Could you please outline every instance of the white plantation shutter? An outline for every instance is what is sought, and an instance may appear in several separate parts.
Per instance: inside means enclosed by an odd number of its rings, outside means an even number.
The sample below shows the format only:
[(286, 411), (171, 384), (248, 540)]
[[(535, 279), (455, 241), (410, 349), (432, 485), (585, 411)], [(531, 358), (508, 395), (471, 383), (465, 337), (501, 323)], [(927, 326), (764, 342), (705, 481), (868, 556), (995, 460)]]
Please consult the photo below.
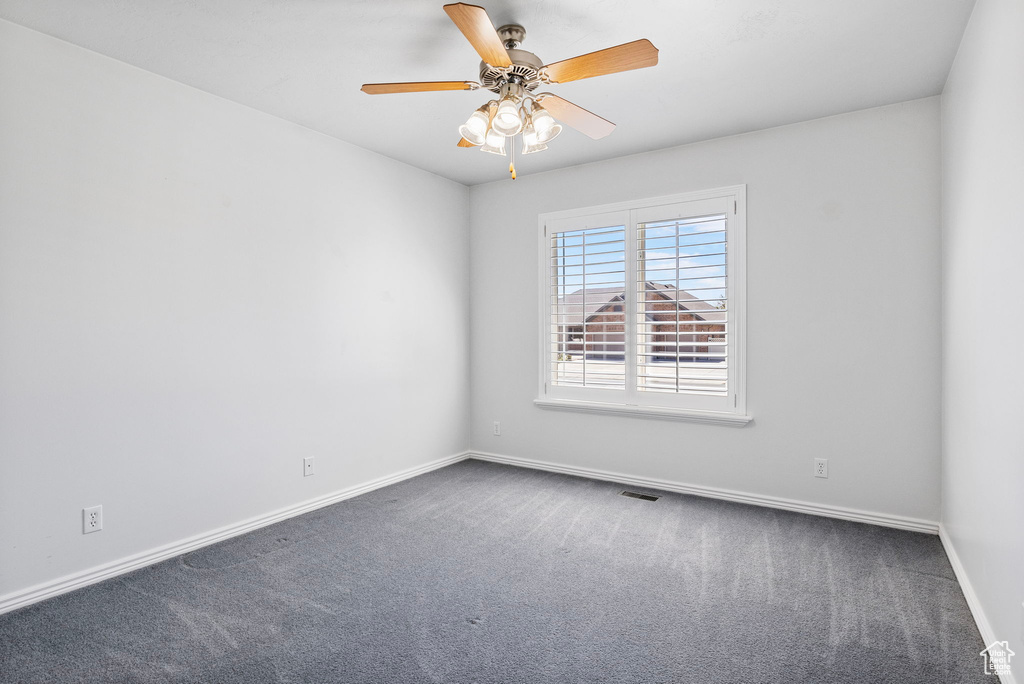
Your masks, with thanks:
[(624, 389), (626, 381), (625, 331), (626, 265), (626, 227), (622, 215), (588, 216), (582, 220), (566, 222), (550, 232), (549, 331), (548, 358), (552, 373), (551, 384), (565, 387), (612, 389)]
[(728, 329), (727, 216), (717, 202), (695, 202), (648, 209), (638, 213), (637, 238), (637, 275), (635, 291), (637, 304), (637, 390), (644, 392), (679, 393), (725, 396), (728, 392)]
[(745, 228), (745, 187), (738, 187), (542, 216), (544, 293), (543, 352), (540, 405), (545, 399), (591, 410), (605, 410), (609, 406), (662, 413), (736, 414), (723, 422), (746, 422), (742, 377), (743, 351), (741, 334)]

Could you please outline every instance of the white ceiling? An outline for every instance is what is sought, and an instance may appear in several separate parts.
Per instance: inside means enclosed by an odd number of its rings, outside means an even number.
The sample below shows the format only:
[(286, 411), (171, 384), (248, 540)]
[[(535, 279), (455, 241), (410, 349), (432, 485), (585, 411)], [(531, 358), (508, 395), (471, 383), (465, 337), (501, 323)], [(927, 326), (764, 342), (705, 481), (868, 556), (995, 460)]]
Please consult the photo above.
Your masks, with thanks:
[[(494, 24), (521, 23), (528, 32), (523, 47), (548, 63), (641, 38), (649, 38), (660, 50), (659, 66), (545, 88), (618, 124), (613, 134), (597, 142), (568, 129), (544, 151), (516, 161), (522, 175), (939, 94), (975, 0), (485, 0)], [(458, 125), (490, 95), (486, 90), (370, 96), (358, 91), (363, 82), (478, 79), (478, 56), (442, 10), (443, 0), (0, 0), (0, 17), (469, 185), (507, 177), (507, 160), (472, 149), (456, 148)]]

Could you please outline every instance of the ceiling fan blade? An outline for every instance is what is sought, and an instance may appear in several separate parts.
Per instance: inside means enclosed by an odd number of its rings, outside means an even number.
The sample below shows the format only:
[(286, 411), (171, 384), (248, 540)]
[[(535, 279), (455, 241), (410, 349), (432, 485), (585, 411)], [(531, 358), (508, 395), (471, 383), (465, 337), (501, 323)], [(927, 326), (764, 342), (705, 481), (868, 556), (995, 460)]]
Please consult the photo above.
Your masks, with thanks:
[(462, 32), (473, 47), (487, 64), (498, 67), (507, 67), (513, 65), (503, 44), (484, 8), (478, 6), (462, 3), (444, 5), (443, 9)]
[(658, 50), (648, 39), (641, 39), (636, 41), (579, 56), (548, 65), (542, 68), (550, 83), (561, 83), (653, 66), (658, 63)]
[(461, 138), (457, 145), (458, 147), (467, 148), (476, 146), (465, 138)]
[(369, 94), (383, 94), (440, 91), (463, 90), (471, 90), (478, 86), (475, 82), (459, 81), (442, 81), (440, 82), (407, 82), (372, 84), (364, 84), (360, 90)]
[(589, 111), (555, 95), (544, 94), (539, 103), (555, 118), (596, 140), (609, 135), (615, 128), (615, 124)]

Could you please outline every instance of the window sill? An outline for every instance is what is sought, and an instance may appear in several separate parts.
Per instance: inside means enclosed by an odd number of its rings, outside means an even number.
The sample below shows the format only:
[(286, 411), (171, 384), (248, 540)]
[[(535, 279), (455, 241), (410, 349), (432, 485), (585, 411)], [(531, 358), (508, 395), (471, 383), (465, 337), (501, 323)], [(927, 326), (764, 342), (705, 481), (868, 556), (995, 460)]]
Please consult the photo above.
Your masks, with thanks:
[(687, 421), (710, 424), (721, 424), (741, 427), (753, 421), (752, 416), (717, 412), (674, 408), (628, 405), (561, 399), (535, 399), (534, 404), (540, 408), (549, 409), (663, 419)]

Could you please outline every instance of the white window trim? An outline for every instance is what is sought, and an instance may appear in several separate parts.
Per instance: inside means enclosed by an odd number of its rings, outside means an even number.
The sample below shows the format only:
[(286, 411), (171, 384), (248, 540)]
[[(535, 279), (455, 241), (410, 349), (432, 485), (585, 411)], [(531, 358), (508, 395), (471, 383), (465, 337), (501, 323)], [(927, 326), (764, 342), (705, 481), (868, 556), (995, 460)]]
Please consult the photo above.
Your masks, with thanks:
[[(746, 185), (737, 185), (709, 190), (546, 213), (539, 217), (539, 271), (540, 359), (538, 395), (533, 404), (541, 408), (603, 414), (678, 420), (736, 426), (747, 425), (753, 418), (746, 412)], [(630, 216), (626, 233), (635, 229), (634, 215), (647, 208), (679, 203), (727, 198), (732, 207), (727, 234), (729, 257), (730, 334), (734, 342), (733, 353), (730, 357), (731, 388), (734, 408), (728, 411), (713, 411), (679, 407), (643, 405), (617, 401), (612, 402), (572, 397), (552, 397), (547, 384), (550, 376), (550, 243), (547, 233), (548, 223), (608, 213), (627, 212)], [(593, 398), (599, 396), (602, 390), (589, 391)]]

